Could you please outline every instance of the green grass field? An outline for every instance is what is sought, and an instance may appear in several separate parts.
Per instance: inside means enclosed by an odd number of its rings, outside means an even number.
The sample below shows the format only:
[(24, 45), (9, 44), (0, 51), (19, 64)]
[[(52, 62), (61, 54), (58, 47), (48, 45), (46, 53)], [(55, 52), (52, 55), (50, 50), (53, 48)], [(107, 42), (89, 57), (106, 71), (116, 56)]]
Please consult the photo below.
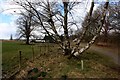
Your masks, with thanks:
[[(25, 62), (28, 60), (32, 60), (33, 52), (33, 46), (34, 48), (34, 55), (36, 56), (40, 54), (40, 52), (43, 53), (45, 52), (45, 47), (42, 46), (44, 46), (47, 44), (39, 43), (41, 44), (26, 45), (22, 42), (12, 41), (3, 41), (2, 44), (2, 60), (3, 74), (5, 71), (5, 74), (8, 73), (6, 74), (10, 73), (11, 74), (12, 73), (19, 68), (19, 51), (22, 51), (22, 67), (26, 66), (25, 65)], [(40, 47), (41, 45), (42, 47)]]
[[(26, 67), (31, 65), (31, 62), (30, 64), (26, 64), (26, 63), (28, 60), (32, 60), (32, 46), (34, 46), (34, 52), (36, 57), (34, 63), (32, 63), (32, 68), (36, 67), (36, 68), (40, 69), (42, 66), (43, 71), (46, 71), (47, 73), (47, 78), (51, 77), (54, 78), (60, 78), (60, 77), (65, 75), (69, 78), (104, 78), (117, 78), (119, 74), (118, 73), (118, 66), (116, 65), (106, 56), (98, 54), (95, 52), (87, 52), (82, 55), (81, 55), (79, 60), (74, 58), (70, 59), (71, 60), (67, 59), (67, 56), (65, 56), (61, 55), (62, 51), (57, 49), (57, 47), (51, 48), (52, 51), (50, 51), (45, 54), (45, 47), (42, 47), (40, 51), (40, 49), (39, 45), (43, 46), (47, 44), (40, 44), (30, 45), (26, 45), (21, 42), (11, 42), (3, 41), (2, 44), (2, 65), (4, 74), (6, 73), (8, 75), (14, 72), (18, 69), (19, 59), (19, 55), (18, 51), (22, 50), (22, 69), (27, 72), (26, 69), (27, 71)], [(84, 62), (84, 68), (82, 71), (81, 68), (81, 58)], [(53, 44), (48, 44), (51, 45), (55, 45)], [(48, 70), (49, 69), (51, 70)]]
[(3, 41), (2, 44), (2, 58), (3, 72), (11, 73), (11, 71), (15, 72), (13, 70), (18, 68), (19, 60), (19, 53), (20, 49), (22, 52), (22, 56), (24, 56), (24, 58), (31, 58), (32, 54), (31, 56), (31, 52), (32, 52), (30, 48), (32, 47), (29, 45), (22, 45), (21, 43), (17, 42), (9, 42)]

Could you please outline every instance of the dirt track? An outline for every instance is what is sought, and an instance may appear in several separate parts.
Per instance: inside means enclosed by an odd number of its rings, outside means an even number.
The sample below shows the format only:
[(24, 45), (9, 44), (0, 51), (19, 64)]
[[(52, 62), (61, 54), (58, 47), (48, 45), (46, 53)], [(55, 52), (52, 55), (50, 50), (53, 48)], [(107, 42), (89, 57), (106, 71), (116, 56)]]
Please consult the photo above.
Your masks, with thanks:
[[(111, 48), (100, 46), (92, 45), (92, 46), (89, 50), (95, 51), (101, 54), (106, 55), (112, 59), (114, 63), (120, 65), (120, 48), (116, 47), (117, 48)], [(86, 44), (82, 44), (82, 46), (84, 45)]]
[(117, 52), (113, 52), (108, 50), (105, 48), (94, 46), (93, 45), (90, 49), (98, 52), (105, 55), (109, 56), (113, 61), (115, 63), (119, 65), (120, 65), (118, 53)]

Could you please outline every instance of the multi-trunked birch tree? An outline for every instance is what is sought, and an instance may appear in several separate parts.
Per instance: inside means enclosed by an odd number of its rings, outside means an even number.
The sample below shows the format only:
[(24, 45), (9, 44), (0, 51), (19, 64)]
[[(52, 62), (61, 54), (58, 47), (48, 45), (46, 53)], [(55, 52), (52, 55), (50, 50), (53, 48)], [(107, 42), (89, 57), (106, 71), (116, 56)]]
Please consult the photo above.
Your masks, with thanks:
[[(85, 26), (83, 26), (83, 30), (81, 36), (77, 39), (75, 47), (71, 45), (72, 42), (70, 40), (69, 31), (71, 26), (76, 25), (76, 23), (73, 18), (74, 16), (75, 15), (71, 15), (71, 11), (73, 10), (75, 6), (80, 5), (79, 2), (71, 2), (68, 0), (64, 0), (60, 2), (52, 1), (51, 2), (48, 0), (43, 1), (39, 0), (36, 1), (32, 0), (28, 1), (30, 0), (17, 1), (13, 0), (17, 3), (16, 4), (21, 6), (26, 11), (33, 15), (35, 19), (37, 24), (39, 23), (40, 28), (44, 30), (57, 44), (61, 47), (64, 52), (65, 55), (69, 55), (69, 58), (73, 57), (71, 56), (76, 56), (76, 57), (83, 53), (88, 49), (89, 49), (91, 45), (95, 42), (96, 39), (99, 35), (104, 24), (108, 7), (109, 1), (107, 0), (103, 7), (104, 7), (103, 12), (102, 10), (102, 15), (101, 20), (100, 20), (96, 23), (98, 24), (97, 28), (96, 33), (92, 39), (82, 48), (79, 47), (84, 37), (86, 32), (89, 27), (89, 26), (92, 22), (93, 21), (97, 20), (100, 16), (98, 15), (95, 19), (91, 21), (93, 11), (94, 7), (94, 0), (92, 0), (90, 9), (88, 15), (89, 13), (89, 17), (87, 21), (87, 25)], [(61, 35), (59, 34), (58, 29), (63, 29), (63, 33), (64, 39), (61, 39)], [(71, 19), (69, 22), (69, 17), (73, 17)], [(50, 36), (53, 35), (55, 36)]]

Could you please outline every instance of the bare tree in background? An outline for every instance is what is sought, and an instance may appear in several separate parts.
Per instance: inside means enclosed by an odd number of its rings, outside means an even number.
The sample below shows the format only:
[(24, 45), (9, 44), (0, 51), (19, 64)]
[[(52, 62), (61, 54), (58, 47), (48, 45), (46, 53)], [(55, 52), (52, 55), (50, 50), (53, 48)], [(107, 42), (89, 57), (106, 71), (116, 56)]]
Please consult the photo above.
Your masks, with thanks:
[(120, 0), (117, 4), (111, 5), (110, 4), (109, 11), (109, 18), (108, 18), (110, 25), (110, 30), (114, 30), (114, 32), (119, 33), (120, 33)]
[[(92, 16), (91, 19), (91, 23), (88, 28), (85, 34), (85, 37), (84, 38), (86, 42), (90, 41), (93, 36), (96, 35), (97, 31), (99, 27), (100, 26), (98, 26), (100, 21), (102, 17), (102, 12), (104, 9), (102, 4), (101, 6), (100, 6), (94, 11)], [(108, 21), (108, 17), (107, 19), (108, 15), (105, 20), (104, 24), (102, 28), (102, 31), (101, 31), (104, 35), (104, 42), (107, 42), (107, 40), (109, 29), (108, 28), (109, 24)], [(84, 25), (85, 26), (89, 23), (87, 21), (89, 18), (89, 14), (87, 14), (83, 22), (82, 23), (83, 28), (81, 29), (84, 29)], [(98, 16), (99, 16), (99, 17), (98, 18)]]
[(17, 20), (16, 23), (18, 25), (18, 29), (17, 33), (19, 37), (18, 39), (22, 38), (22, 37), (26, 39), (26, 44), (29, 44), (30, 40), (29, 42), (31, 36), (33, 36), (32, 33), (32, 32), (35, 28), (35, 24), (33, 23), (35, 23), (32, 19), (33, 16), (29, 13), (23, 14), (23, 12)]
[(13, 40), (13, 35), (11, 33), (10, 38), (10, 40)]
[[(113, 32), (114, 31), (116, 33), (120, 33), (120, 29), (119, 24), (120, 22), (119, 17), (120, 9), (119, 11), (120, 5), (119, 7), (120, 2), (119, 2), (115, 4), (111, 4), (109, 5), (107, 14), (104, 24), (102, 28), (101, 35), (104, 37), (100, 37), (100, 39), (99, 40), (105, 43), (106, 43), (110, 40), (108, 40), (110, 36), (109, 37), (109, 33), (112, 31)], [(93, 15), (92, 19), (91, 17), (92, 22), (89, 26), (88, 30), (87, 30), (86, 35), (85, 38), (86, 36), (85, 40), (90, 40), (96, 33), (96, 31), (98, 27), (97, 28), (98, 24), (98, 23), (102, 17), (102, 11), (104, 10), (103, 5), (104, 4), (100, 5), (97, 9), (97, 10), (94, 11)], [(82, 24), (83, 26), (87, 25), (87, 20), (89, 17), (88, 16), (90, 15), (87, 14)], [(93, 20), (98, 16), (99, 14), (99, 18), (97, 20)]]
[[(31, 1), (31, 2), (27, 0), (24, 2), (20, 1), (18, 2), (16, 1), (17, 4), (23, 7), (23, 9), (27, 11), (28, 12), (30, 12), (35, 18), (36, 16), (37, 21), (35, 22), (39, 23), (40, 27), (43, 28), (44, 31), (59, 45), (63, 50), (65, 55), (70, 55), (69, 59), (70, 58), (73, 56), (77, 56), (76, 57), (80, 55), (82, 53), (86, 51), (91, 45), (92, 44), (93, 44), (101, 31), (102, 27), (104, 24), (105, 19), (106, 15), (107, 7), (108, 9), (108, 3), (110, 2), (106, 2), (104, 6), (104, 8), (102, 12), (102, 16), (99, 22), (98, 23), (98, 28), (95, 35), (93, 37), (87, 44), (86, 46), (80, 49), (79, 50), (79, 46), (85, 35), (85, 33), (86, 33), (89, 26), (92, 22), (92, 20), (91, 20), (94, 7), (94, 0), (92, 1), (90, 10), (88, 14), (89, 14), (87, 21), (87, 25), (85, 26), (84, 27), (82, 34), (80, 37), (80, 38), (77, 39), (76, 46), (74, 46), (72, 47), (70, 43), (71, 43), (69, 33), (70, 28), (72, 25), (76, 25), (77, 26), (75, 21), (74, 20), (74, 15), (71, 14), (71, 12), (74, 8), (76, 6), (80, 4), (77, 2), (70, 2), (69, 0), (65, 1), (63, 0), (62, 3), (54, 2), (50, 2), (49, 0), (43, 1), (39, 1), (39, 0), (35, 2), (36, 1)], [(58, 29), (60, 29), (61, 28), (64, 32), (63, 31), (64, 40), (63, 42), (60, 38), (60, 35), (58, 31)], [(26, 8), (29, 7), (33, 10), (32, 11), (31, 13), (29, 9)], [(93, 20), (98, 20), (96, 19), (100, 17), (98, 16)], [(69, 21), (69, 17), (73, 17), (71, 19), (71, 21)], [(55, 35), (53, 36), (50, 35)]]

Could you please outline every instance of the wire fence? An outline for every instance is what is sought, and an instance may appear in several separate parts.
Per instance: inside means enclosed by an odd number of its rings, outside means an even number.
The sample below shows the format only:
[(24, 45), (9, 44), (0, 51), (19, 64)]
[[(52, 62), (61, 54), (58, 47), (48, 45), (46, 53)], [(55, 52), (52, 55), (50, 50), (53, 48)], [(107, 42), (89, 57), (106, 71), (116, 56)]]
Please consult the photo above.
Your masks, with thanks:
[[(9, 60), (10, 63), (8, 64), (3, 64), (5, 65), (10, 68), (8, 69), (10, 70), (3, 71), (2, 69), (2, 77), (4, 78), (8, 78), (14, 75), (20, 71), (21, 69), (26, 67), (27, 66), (26, 62), (29, 61), (35, 62), (34, 61), (36, 60), (34, 59), (38, 57), (42, 54), (48, 54), (49, 52), (53, 52), (54, 54), (54, 49), (58, 46), (56, 44), (52, 43), (36, 43), (38, 44), (31, 45), (31, 47), (28, 52), (22, 51), (23, 50), (18, 50), (17, 55), (14, 56), (10, 59)], [(10, 62), (15, 61), (12, 63)]]

